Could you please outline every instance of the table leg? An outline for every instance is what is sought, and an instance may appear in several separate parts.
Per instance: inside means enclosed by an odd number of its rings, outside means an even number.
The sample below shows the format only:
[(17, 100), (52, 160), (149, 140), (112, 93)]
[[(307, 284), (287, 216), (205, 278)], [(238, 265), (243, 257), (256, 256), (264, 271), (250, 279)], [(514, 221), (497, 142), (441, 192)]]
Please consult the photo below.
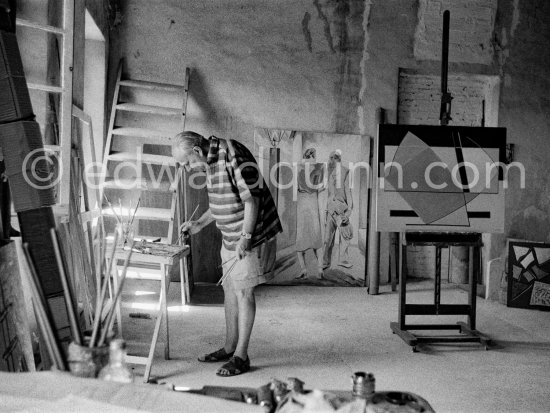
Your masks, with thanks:
[(404, 234), (400, 232), (399, 241), (400, 252), (399, 257), (399, 322), (399, 329), (404, 330), (405, 326), (406, 306), (406, 288), (407, 266), (407, 247)]

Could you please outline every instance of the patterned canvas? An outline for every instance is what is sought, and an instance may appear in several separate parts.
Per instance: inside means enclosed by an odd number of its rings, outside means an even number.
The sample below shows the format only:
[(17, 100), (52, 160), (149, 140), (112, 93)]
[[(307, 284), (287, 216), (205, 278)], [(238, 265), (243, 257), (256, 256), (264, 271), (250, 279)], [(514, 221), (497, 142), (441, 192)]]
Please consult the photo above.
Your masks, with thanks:
[(495, 233), (504, 231), (504, 173), (499, 164), (504, 165), (506, 137), (505, 129), (498, 128), (404, 125), (380, 125), (378, 136), (378, 163), (376, 209), (376, 230), (383, 232), (422, 231), (449, 231)]
[(255, 129), (255, 142), (254, 155), (258, 159), (262, 173), (276, 201), (283, 228), (277, 239), (277, 258), (274, 283), (295, 285), (348, 286), (363, 286), (365, 281), (368, 198), (369, 158), (370, 140), (364, 136), (259, 128)]
[(535, 308), (539, 309), (550, 310), (550, 244), (522, 241), (508, 240), (508, 298), (507, 303), (509, 307), (528, 308)]

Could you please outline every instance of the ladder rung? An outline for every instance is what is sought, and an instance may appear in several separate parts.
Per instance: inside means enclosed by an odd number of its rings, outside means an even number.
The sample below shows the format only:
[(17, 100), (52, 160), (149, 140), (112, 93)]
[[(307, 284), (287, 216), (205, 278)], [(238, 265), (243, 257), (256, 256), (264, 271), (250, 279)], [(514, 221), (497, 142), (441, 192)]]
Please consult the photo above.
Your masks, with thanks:
[(52, 33), (63, 35), (66, 33), (64, 29), (49, 25), (46, 25), (29, 21), (29, 20), (18, 18), (16, 18), (16, 24), (20, 26), (23, 26), (32, 28)]
[[(139, 207), (135, 215), (135, 219), (148, 220), (168, 221), (172, 221), (173, 217), (170, 209), (157, 208), (153, 208)], [(111, 208), (106, 208), (102, 211), (104, 216), (114, 217), (114, 214)]]
[(50, 85), (46, 85), (34, 83), (27, 83), (28, 88), (33, 90), (37, 90), (54, 93), (58, 93), (60, 94), (65, 92), (65, 91), (62, 87)]
[(175, 160), (170, 156), (147, 154), (132, 152), (119, 152), (108, 155), (108, 159), (112, 161), (138, 161), (138, 159), (143, 163), (163, 165), (175, 166)]
[(115, 135), (132, 137), (147, 138), (157, 140), (151, 144), (158, 144), (162, 145), (163, 143), (156, 142), (159, 140), (167, 141), (170, 146), (173, 138), (167, 132), (163, 132), (159, 131), (146, 129), (142, 128), (120, 127), (121, 128), (115, 128), (112, 130), (112, 134)]
[(118, 83), (123, 86), (146, 89), (151, 90), (155, 90), (169, 92), (174, 92), (178, 93), (184, 92), (184, 87), (179, 85), (151, 82), (135, 80), (131, 80), (122, 80)]
[(164, 182), (156, 183), (143, 179), (139, 180), (135, 179), (121, 179), (107, 178), (103, 184), (103, 188), (116, 189), (141, 190), (142, 191), (170, 192), (175, 192), (175, 188), (168, 182)]
[(61, 146), (59, 145), (44, 145), (44, 149), (45, 151), (54, 152), (60, 152), (61, 150)]
[(159, 106), (145, 105), (133, 103), (121, 103), (116, 106), (118, 110), (151, 114), (171, 116), (182, 116), (182, 110), (177, 108), (165, 107)]

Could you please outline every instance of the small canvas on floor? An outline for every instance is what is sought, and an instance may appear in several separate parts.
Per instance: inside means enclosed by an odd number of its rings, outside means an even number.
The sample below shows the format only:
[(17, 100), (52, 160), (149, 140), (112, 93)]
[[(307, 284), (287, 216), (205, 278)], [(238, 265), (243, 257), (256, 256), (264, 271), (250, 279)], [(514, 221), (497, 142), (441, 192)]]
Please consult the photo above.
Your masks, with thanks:
[(550, 244), (517, 240), (508, 240), (508, 288), (507, 304), (509, 307), (526, 308), (533, 308), (546, 310), (550, 310), (550, 273), (548, 265), (550, 254)]
[(273, 284), (344, 286), (363, 286), (365, 281), (366, 248), (368, 207), (369, 150), (370, 140), (365, 136), (257, 128), (255, 132), (255, 143), (254, 152), (265, 180), (276, 202), (284, 231), (277, 237), (277, 258)]

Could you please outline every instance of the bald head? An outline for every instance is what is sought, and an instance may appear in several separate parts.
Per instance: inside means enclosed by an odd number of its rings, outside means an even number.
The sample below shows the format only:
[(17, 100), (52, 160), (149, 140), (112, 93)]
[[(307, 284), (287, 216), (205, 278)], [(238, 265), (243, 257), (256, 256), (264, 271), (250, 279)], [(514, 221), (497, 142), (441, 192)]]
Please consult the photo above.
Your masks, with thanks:
[(183, 131), (175, 136), (172, 148), (172, 153), (174, 160), (188, 169), (194, 165), (192, 164), (198, 164), (206, 162), (206, 156), (208, 152), (209, 144), (208, 140), (198, 133), (191, 131)]

